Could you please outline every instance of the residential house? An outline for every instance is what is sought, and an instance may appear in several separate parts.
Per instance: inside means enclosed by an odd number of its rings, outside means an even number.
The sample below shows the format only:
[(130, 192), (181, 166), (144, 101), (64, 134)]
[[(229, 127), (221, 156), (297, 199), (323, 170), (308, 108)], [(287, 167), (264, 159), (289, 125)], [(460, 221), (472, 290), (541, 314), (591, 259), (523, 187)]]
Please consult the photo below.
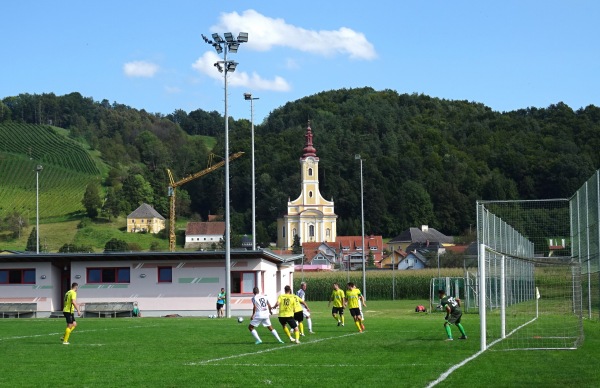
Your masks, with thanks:
[(414, 270), (426, 268), (428, 264), (428, 259), (422, 254), (415, 250), (407, 253), (406, 257), (401, 260), (398, 265), (398, 270)]
[(443, 244), (453, 244), (453, 236), (447, 236), (437, 230), (426, 225), (422, 225), (421, 228), (412, 227), (404, 231), (387, 242), (388, 248), (392, 251), (399, 249), (406, 251), (408, 246), (413, 243), (422, 243), (433, 242)]
[(144, 203), (127, 216), (127, 233), (138, 233), (143, 232), (155, 234), (166, 228), (165, 222), (165, 218), (160, 214), (149, 204)]
[(296, 270), (313, 271), (320, 271), (333, 270), (338, 263), (336, 250), (325, 242), (319, 243), (314, 242), (310, 243), (303, 243), (302, 246), (304, 256), (300, 263), (296, 262)]
[(225, 222), (220, 222), (216, 221), (214, 222), (188, 222), (186, 228), (184, 248), (211, 249), (217, 249), (221, 241), (223, 240), (225, 232)]
[[(339, 259), (345, 269), (353, 270), (362, 268), (363, 254), (362, 248), (363, 240), (363, 236), (338, 236), (336, 240), (336, 247), (339, 253)], [(381, 262), (383, 258), (384, 248), (383, 240), (382, 236), (364, 236), (364, 242), (365, 250), (364, 255), (364, 259), (367, 265), (371, 257), (376, 265)]]

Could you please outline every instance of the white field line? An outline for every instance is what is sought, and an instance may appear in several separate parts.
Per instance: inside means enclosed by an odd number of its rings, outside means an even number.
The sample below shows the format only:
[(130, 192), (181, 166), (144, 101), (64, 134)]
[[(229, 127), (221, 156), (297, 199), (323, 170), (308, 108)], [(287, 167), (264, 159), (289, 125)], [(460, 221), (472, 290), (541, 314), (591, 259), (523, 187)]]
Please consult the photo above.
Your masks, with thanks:
[[(334, 368), (343, 367), (366, 367), (381, 368), (381, 364), (370, 365), (364, 364), (326, 364), (304, 365), (296, 363), (294, 364), (263, 364), (249, 363), (245, 364), (235, 363), (219, 363), (218, 366), (246, 367), (300, 367), (304, 368), (309, 367), (319, 367), (317, 368), (330, 367)], [(406, 364), (396, 363), (393, 366), (416, 367), (430, 366), (435, 364), (428, 364), (410, 363)]]
[(192, 362), (186, 363), (183, 365), (195, 366), (200, 365), (200, 366), (221, 361), (237, 358), (261, 354), (288, 348), (293, 347), (308, 345), (320, 342), (333, 339), (337, 339), (349, 336), (353, 336), (361, 333), (356, 332), (339, 336), (329, 337), (319, 339), (308, 342), (302, 342), (299, 344), (291, 344), (284, 346), (279, 346), (268, 349), (260, 350), (258, 351), (239, 354), (218, 358), (196, 362)]
[[(30, 335), (18, 336), (8, 337), (4, 338), (0, 338), (0, 341), (16, 340), (30, 338), (35, 338), (49, 336), (56, 336), (64, 334), (64, 330), (60, 332)], [(158, 326), (160, 325), (144, 325), (142, 326), (132, 326), (116, 328), (95, 329), (89, 330), (82, 329), (78, 329), (74, 332), (79, 333), (85, 333), (103, 331), (108, 331), (126, 329), (133, 329), (147, 327)]]

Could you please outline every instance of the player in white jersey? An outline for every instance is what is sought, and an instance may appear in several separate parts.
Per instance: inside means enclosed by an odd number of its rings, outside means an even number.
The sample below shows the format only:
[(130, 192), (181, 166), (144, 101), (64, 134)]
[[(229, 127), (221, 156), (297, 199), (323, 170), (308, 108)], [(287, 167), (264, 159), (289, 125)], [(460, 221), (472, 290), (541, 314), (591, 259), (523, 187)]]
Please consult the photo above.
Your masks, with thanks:
[[(303, 315), (307, 322), (309, 333), (314, 334), (313, 330), (312, 329), (312, 323), (310, 311), (307, 310), (305, 306), (302, 306), (303, 310)], [(302, 282), (299, 289), (296, 294), (303, 301), (305, 301), (306, 291), (307, 286), (306, 282)], [(302, 329), (301, 331), (302, 335), (304, 335)]]
[(268, 328), (279, 343), (285, 343), (280, 338), (276, 330), (272, 326), (270, 320), (270, 316), (272, 313), (272, 308), (268, 300), (266, 295), (259, 294), (259, 288), (254, 286), (253, 290), (254, 296), (252, 297), (253, 311), (248, 329), (256, 340), (255, 344), (261, 344), (262, 342), (255, 328), (262, 324), (263, 326)]

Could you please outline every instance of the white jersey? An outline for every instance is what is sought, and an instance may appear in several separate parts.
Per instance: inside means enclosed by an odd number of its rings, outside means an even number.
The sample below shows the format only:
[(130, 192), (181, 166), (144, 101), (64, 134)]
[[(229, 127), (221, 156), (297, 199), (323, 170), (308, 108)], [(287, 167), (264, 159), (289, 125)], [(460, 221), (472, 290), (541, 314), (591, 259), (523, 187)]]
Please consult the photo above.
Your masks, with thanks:
[(257, 294), (252, 297), (252, 302), (255, 308), (254, 319), (262, 319), (269, 318), (270, 316), (268, 304), (268, 300), (266, 295)]
[[(306, 297), (305, 291), (301, 288), (297, 291), (296, 295), (303, 301), (305, 301), (305, 295)], [(304, 316), (308, 318), (310, 317), (310, 313), (303, 304), (302, 307)]]

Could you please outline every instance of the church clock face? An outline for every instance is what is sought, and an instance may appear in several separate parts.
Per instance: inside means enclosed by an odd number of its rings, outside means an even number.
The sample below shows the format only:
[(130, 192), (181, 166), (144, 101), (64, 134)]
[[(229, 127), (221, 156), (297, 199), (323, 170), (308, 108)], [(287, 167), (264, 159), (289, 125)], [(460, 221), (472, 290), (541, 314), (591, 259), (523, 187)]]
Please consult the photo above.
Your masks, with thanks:
[(314, 158), (310, 157), (309, 158), (308, 156), (307, 161), (308, 166), (313, 166), (315, 161)]

